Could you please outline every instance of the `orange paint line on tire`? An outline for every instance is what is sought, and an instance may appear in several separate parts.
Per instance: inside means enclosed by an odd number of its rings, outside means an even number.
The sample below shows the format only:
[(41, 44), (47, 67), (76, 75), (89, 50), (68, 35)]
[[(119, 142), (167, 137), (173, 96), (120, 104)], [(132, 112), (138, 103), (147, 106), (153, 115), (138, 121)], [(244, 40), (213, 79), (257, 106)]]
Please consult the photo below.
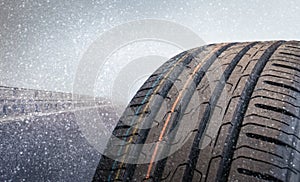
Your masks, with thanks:
[[(188, 57), (187, 53), (186, 55), (185, 55), (177, 61), (174, 65), (165, 76), (166, 79), (169, 75), (174, 69), (178, 64), (184, 60), (185, 60), (186, 57)], [(118, 165), (120, 166), (117, 172), (115, 179), (118, 179), (119, 175), (120, 175), (121, 167), (124, 163), (125, 159), (125, 155), (123, 155), (122, 160), (122, 162)], [(143, 114), (149, 107), (150, 102), (151, 104), (150, 100), (151, 101), (153, 97), (150, 97), (148, 102), (145, 107), (142, 111)], [(157, 92), (159, 88), (163, 85), (163, 82), (161, 82), (154, 91), (153, 93)], [(128, 152), (129, 146), (130, 145), (126, 145), (125, 152), (126, 153)], [(142, 114), (139, 118), (137, 123), (140, 123), (142, 119)], [(132, 133), (134, 134), (138, 129), (138, 127), (135, 127)], [(133, 139), (133, 135), (132, 135), (129, 140), (128, 142), (131, 143)]]
[(158, 143), (161, 142), (164, 136), (167, 127), (169, 122), (170, 122), (171, 116), (175, 109), (183, 94), (185, 89), (187, 89), (187, 87), (190, 83), (194, 76), (198, 71), (202, 65), (203, 61), (206, 60), (212, 56), (221, 46), (218, 46), (209, 54), (197, 65), (193, 72), (188, 79), (184, 85), (183, 88), (173, 104), (171, 109), (168, 115), (161, 132), (160, 133), (158, 142), (156, 143), (154, 151), (150, 162), (148, 168), (146, 176), (146, 179), (149, 179), (155, 158), (156, 158), (158, 149)]

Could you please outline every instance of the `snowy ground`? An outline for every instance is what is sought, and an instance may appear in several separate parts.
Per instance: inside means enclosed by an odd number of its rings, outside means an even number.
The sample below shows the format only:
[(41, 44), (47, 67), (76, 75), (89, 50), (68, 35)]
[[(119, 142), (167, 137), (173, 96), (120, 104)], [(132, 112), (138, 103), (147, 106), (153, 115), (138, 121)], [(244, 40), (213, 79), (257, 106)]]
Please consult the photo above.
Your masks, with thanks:
[[(70, 98), (70, 94), (57, 93), (13, 88), (0, 87), (2, 101), (0, 127), (0, 165), (0, 181), (8, 180), (21, 181), (25, 179), (29, 181), (87, 181), (93, 177), (96, 168), (101, 156), (99, 152), (87, 141), (78, 124), (77, 118), (74, 111), (79, 110), (89, 105), (87, 101), (77, 102), (77, 106)], [(114, 112), (105, 107), (100, 107), (107, 103), (98, 101), (96, 107), (100, 113)], [(63, 103), (69, 103), (68, 108), (64, 108)], [(114, 127), (107, 122), (106, 125), (110, 129)], [(51, 109), (49, 103), (53, 103)], [(97, 116), (91, 116), (96, 118)]]

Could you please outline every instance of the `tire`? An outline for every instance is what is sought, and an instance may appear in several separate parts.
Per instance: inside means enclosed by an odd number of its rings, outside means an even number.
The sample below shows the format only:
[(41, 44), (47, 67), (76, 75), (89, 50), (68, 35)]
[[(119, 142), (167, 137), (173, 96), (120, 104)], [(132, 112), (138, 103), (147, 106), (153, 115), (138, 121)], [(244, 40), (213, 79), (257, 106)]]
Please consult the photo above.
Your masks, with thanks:
[[(189, 50), (178, 55), (168, 61), (157, 70), (144, 84), (136, 94), (126, 109), (112, 135), (125, 142), (118, 146), (112, 140), (108, 143), (106, 152), (115, 158), (103, 156), (100, 161), (94, 176), (94, 181), (265, 181), (300, 181), (300, 126), (300, 42), (294, 41), (270, 41), (268, 42), (256, 42), (213, 44)], [(143, 150), (146, 146), (128, 148), (129, 144), (153, 144), (149, 151)], [(138, 161), (146, 156), (152, 160), (144, 163)], [(115, 150), (120, 152), (113, 154)], [(133, 119), (138, 122), (132, 123)], [(181, 146), (176, 149), (175, 145)]]

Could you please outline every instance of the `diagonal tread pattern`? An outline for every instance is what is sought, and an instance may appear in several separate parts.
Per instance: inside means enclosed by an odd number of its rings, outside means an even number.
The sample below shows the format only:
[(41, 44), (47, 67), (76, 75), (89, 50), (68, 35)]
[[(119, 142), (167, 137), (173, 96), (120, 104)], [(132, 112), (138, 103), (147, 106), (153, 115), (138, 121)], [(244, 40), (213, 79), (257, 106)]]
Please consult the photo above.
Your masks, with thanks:
[[(223, 181), (300, 181), (300, 103), (299, 99), (300, 87), (300, 43), (296, 41), (269, 41), (267, 42), (255, 42), (214, 44), (186, 51), (171, 59), (159, 68), (144, 84), (130, 103), (122, 116), (113, 133), (119, 140), (124, 140), (123, 144), (112, 146), (122, 152), (115, 154), (118, 160), (103, 156), (95, 172), (94, 181)], [(136, 161), (150, 155), (150, 163), (131, 164), (126, 162), (128, 157)], [(129, 148), (129, 144), (153, 144), (148, 152), (143, 147), (137, 148)], [(164, 142), (168, 145), (158, 146), (158, 142)], [(180, 148), (173, 150), (180, 143)], [(166, 153), (167, 157), (159, 158)], [(106, 147), (109, 152), (110, 147)], [(180, 135), (185, 131), (184, 135)]]

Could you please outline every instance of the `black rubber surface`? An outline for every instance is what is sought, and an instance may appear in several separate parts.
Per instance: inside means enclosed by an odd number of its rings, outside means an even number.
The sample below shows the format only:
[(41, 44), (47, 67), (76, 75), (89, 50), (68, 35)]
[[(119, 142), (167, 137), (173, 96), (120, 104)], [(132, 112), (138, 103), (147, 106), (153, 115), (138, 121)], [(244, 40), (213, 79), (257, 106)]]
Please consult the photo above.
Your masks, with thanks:
[[(94, 181), (300, 181), (300, 132), (299, 128), (300, 116), (300, 42), (294, 41), (271, 41), (267, 42), (255, 42), (214, 44), (186, 51), (169, 60), (156, 71), (143, 85), (129, 104), (113, 133), (117, 137), (125, 142), (121, 145), (115, 146), (113, 140), (107, 144), (107, 151), (112, 151), (117, 148), (119, 152), (114, 156), (116, 160), (103, 156), (95, 172)], [(153, 148), (146, 153), (142, 147), (128, 148), (129, 144), (153, 144)], [(129, 157), (137, 162), (146, 156), (150, 156), (151, 160), (147, 163), (132, 164), (127, 162)]]

